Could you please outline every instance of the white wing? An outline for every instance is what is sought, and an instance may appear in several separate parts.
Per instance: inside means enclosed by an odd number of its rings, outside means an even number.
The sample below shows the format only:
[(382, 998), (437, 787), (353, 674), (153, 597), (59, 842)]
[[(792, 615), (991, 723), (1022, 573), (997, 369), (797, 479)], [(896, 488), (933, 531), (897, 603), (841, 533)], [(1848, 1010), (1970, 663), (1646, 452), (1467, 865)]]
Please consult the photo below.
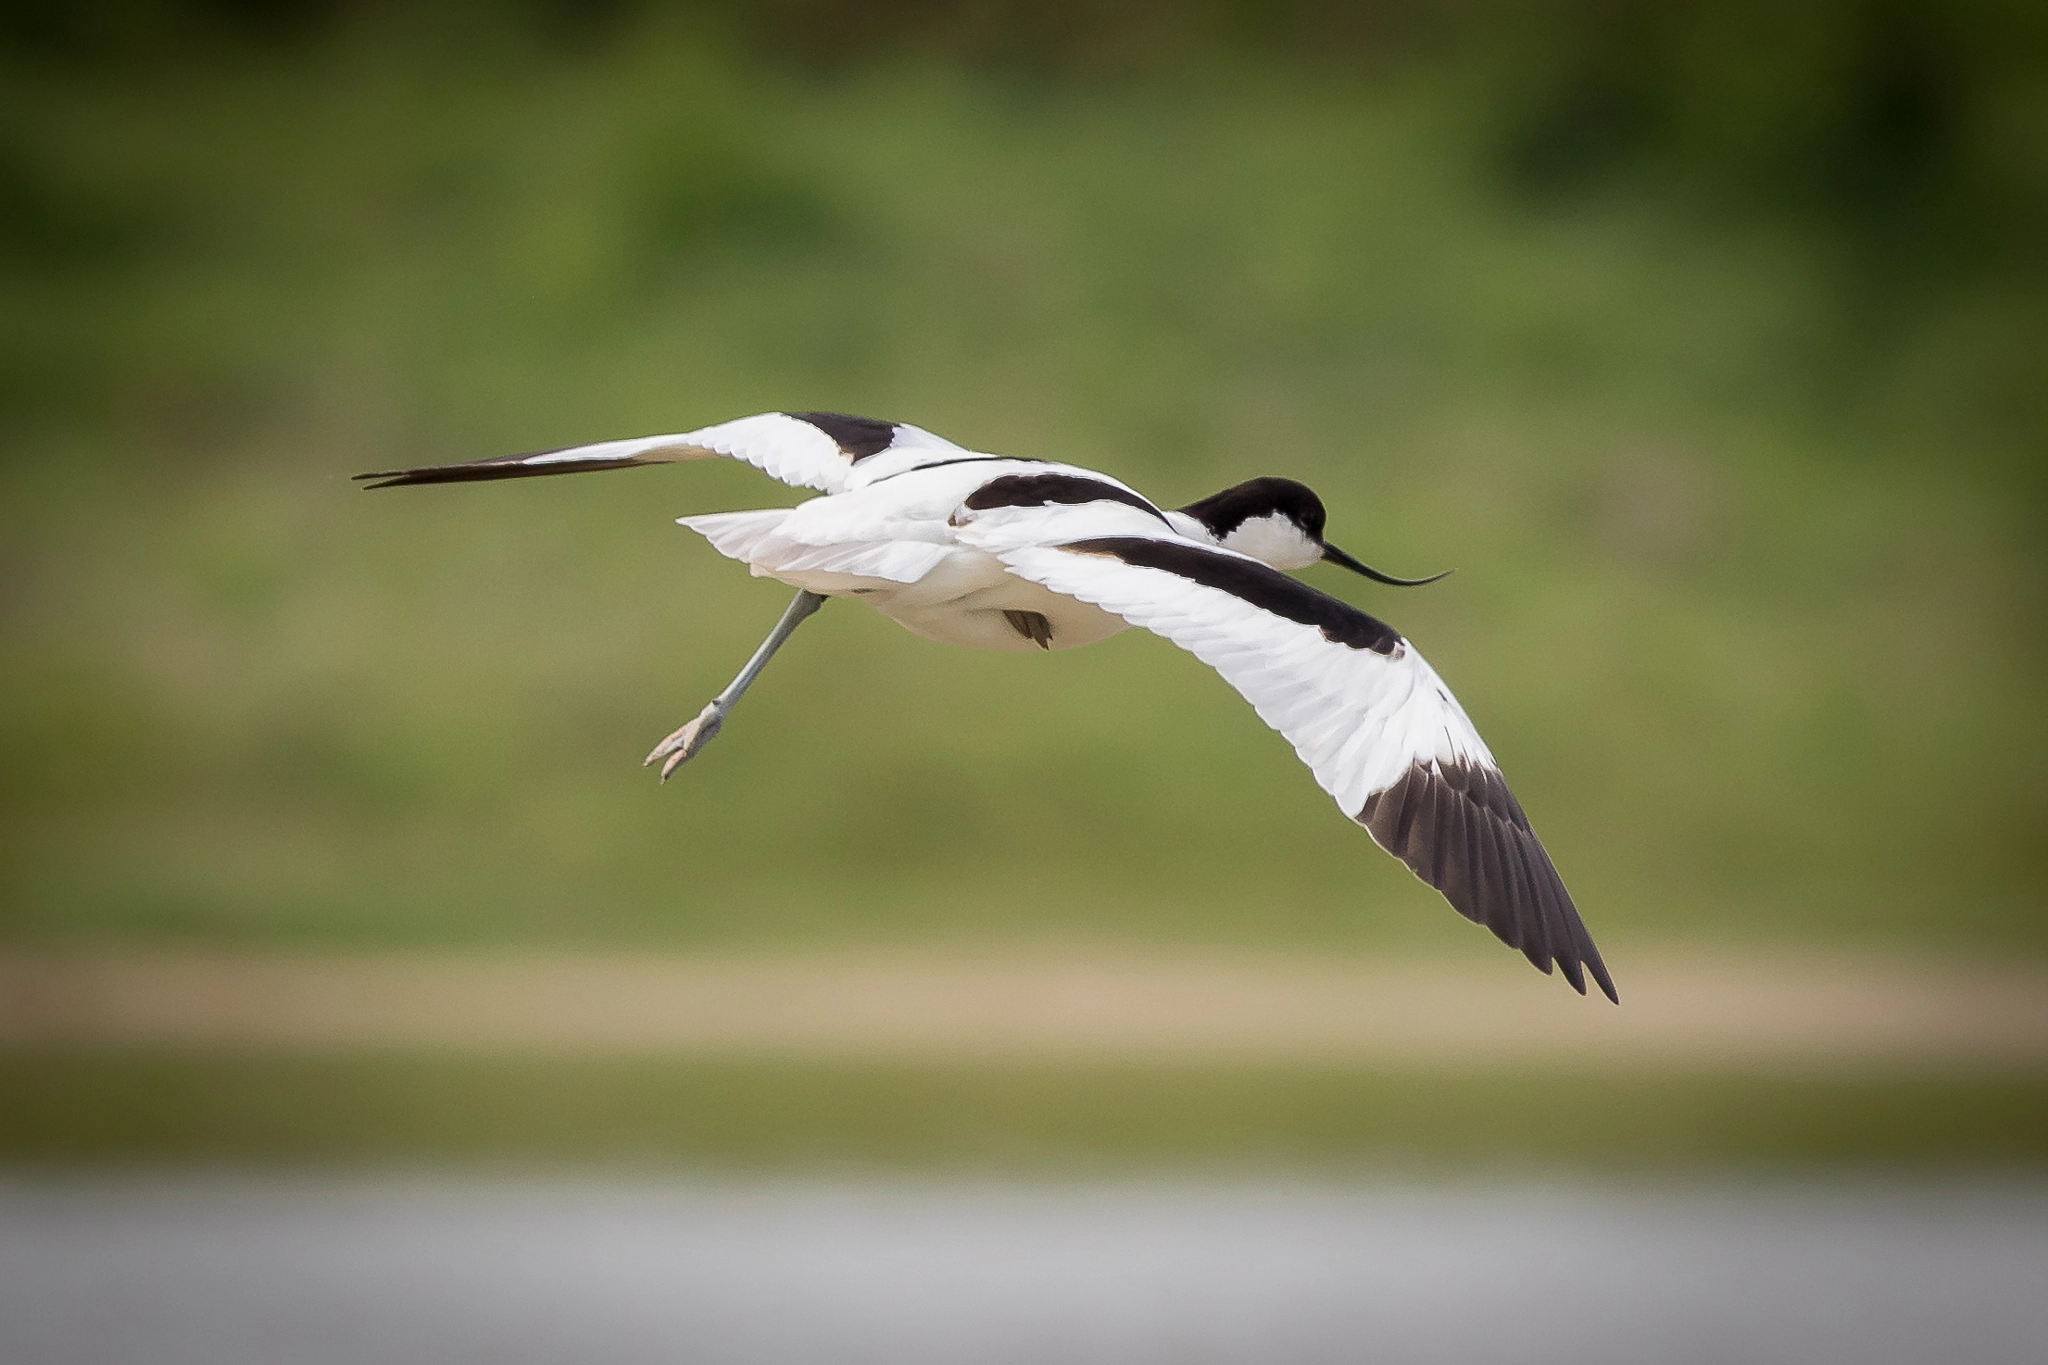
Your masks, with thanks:
[(684, 433), (613, 440), (575, 447), (447, 465), (355, 475), (373, 488), (418, 484), (516, 478), (635, 467), (725, 456), (751, 464), (786, 484), (836, 493), (879, 476), (970, 454), (954, 444), (912, 425), (833, 413), (766, 413)]
[(1171, 534), (1127, 534), (1078, 539), (1060, 533), (1066, 509), (1046, 508), (1029, 515), (972, 521), (961, 528), (961, 540), (994, 553), (1013, 573), (1162, 635), (1215, 668), (1286, 739), (1341, 809), (1468, 918), (1485, 925), (1547, 973), (1554, 960), (1575, 987), (1584, 992), (1583, 967), (1615, 999), (1611, 980), (1561, 880), (1464, 711), (1420, 654), (1384, 623), (1251, 558)]

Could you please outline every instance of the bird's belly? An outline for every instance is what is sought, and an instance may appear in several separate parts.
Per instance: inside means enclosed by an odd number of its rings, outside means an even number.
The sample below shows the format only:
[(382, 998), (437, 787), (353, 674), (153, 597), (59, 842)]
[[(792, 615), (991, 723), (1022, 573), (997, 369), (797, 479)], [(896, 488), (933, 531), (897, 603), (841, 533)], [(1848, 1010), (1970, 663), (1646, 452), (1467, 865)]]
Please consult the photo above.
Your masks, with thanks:
[[(864, 595), (877, 609), (913, 633), (931, 640), (979, 648), (1023, 652), (1077, 648), (1103, 640), (1127, 628), (1127, 622), (1095, 607), (1016, 579), (1016, 590), (992, 590), (937, 604), (887, 600), (880, 594)], [(1050, 632), (1043, 647), (1005, 613), (1035, 613), (1043, 618)]]
[(1009, 573), (995, 557), (977, 550), (955, 548), (934, 568), (913, 584), (835, 574), (775, 573), (778, 579), (828, 595), (857, 597), (918, 636), (941, 642), (985, 649), (1028, 652), (1042, 647), (1010, 621), (1005, 612), (1029, 612), (1043, 616), (1051, 632), (1044, 648), (1068, 649), (1098, 642), (1126, 629), (1127, 622), (1094, 606), (1060, 594)]

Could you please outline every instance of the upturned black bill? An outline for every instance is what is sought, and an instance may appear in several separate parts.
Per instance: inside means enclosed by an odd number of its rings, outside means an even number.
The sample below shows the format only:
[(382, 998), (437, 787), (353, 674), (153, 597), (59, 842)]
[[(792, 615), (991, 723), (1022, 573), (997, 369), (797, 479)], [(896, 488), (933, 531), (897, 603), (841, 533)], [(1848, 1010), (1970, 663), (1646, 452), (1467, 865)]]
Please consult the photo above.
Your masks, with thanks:
[(1450, 575), (1456, 570), (1447, 570), (1432, 576), (1416, 579), (1407, 579), (1391, 576), (1376, 570), (1333, 546), (1324, 543), (1321, 548), (1323, 558), (1383, 584), (1400, 587), (1417, 587), (1436, 582)]

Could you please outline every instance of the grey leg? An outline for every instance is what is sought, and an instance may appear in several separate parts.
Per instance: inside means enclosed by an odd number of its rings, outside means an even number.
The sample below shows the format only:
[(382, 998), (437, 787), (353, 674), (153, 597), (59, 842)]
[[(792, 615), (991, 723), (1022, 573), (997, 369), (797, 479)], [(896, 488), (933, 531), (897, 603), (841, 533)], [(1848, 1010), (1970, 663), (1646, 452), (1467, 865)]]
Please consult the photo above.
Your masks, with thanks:
[(732, 682), (707, 705), (699, 715), (664, 739), (645, 759), (643, 767), (662, 759), (661, 778), (664, 783), (675, 769), (695, 755), (718, 734), (728, 713), (795, 629), (827, 600), (824, 596), (800, 589), (776, 626)]

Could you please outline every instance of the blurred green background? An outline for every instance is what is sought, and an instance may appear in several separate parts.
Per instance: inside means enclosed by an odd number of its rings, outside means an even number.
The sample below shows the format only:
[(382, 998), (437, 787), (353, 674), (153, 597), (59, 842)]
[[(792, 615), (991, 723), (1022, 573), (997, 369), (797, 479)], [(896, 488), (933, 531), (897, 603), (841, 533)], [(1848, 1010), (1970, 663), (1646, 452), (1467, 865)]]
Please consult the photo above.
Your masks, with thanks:
[(2048, 13), (2019, 1), (1752, 3), (1021, 3), (414, 6), (216, 4), (9, 5), (0, 30), (0, 944), (751, 949), (1008, 943), (1451, 954), (1518, 969), (1337, 814), (1282, 744), (1216, 676), (1149, 636), (1041, 659), (946, 650), (845, 603), (807, 625), (715, 747), (662, 789), (637, 760), (726, 681), (781, 610), (785, 589), (750, 579), (669, 518), (796, 499), (747, 468), (708, 467), (363, 495), (348, 474), (703, 425), (766, 409), (834, 409), (914, 421), (971, 447), (1094, 465), (1176, 505), (1258, 473), (1301, 477), (1325, 496), (1335, 542), (1397, 574), (1460, 569), (1445, 585), (1401, 594), (1318, 569), (1311, 580), (1393, 621), (1450, 680), (1501, 760), (1627, 989), (1630, 949), (1822, 946), (1978, 963), (2048, 954), (2048, 541)]

